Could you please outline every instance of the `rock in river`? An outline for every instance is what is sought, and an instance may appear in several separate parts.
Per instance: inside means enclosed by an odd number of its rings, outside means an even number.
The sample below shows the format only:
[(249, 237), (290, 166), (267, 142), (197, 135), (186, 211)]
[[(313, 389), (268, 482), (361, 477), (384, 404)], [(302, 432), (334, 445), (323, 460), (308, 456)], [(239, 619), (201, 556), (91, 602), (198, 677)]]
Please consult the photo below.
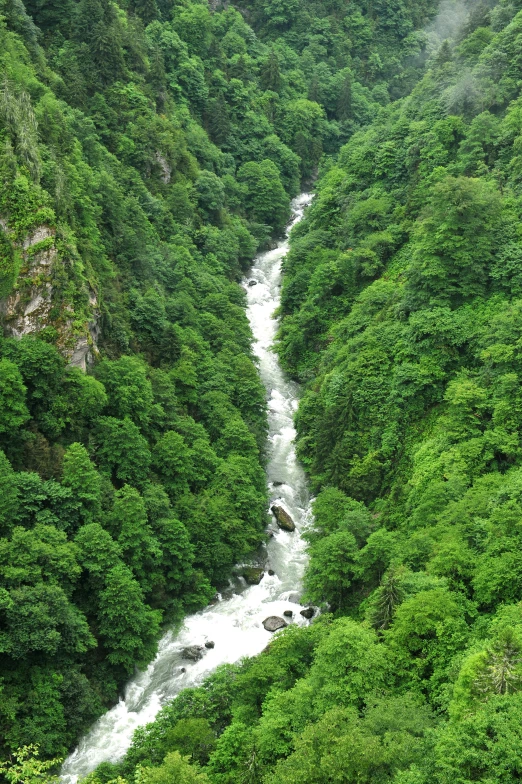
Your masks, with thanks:
[(285, 610), (283, 613), (284, 616), (290, 618), (294, 617), (293, 616), (293, 611), (291, 610)]
[(312, 607), (308, 607), (300, 611), (300, 614), (306, 619), (310, 619), (314, 617), (315, 613), (315, 609)]
[(255, 567), (248, 567), (243, 570), (242, 575), (246, 581), (250, 585), (258, 585), (261, 581), (265, 571), (261, 568)]
[(274, 632), (287, 626), (287, 624), (284, 619), (276, 616), (270, 616), (263, 621), (263, 625), (266, 630), (270, 632)]
[(209, 641), (205, 642), (205, 648), (208, 649), (212, 649), (215, 647), (215, 643), (212, 641)]
[(291, 532), (295, 531), (295, 524), (291, 517), (282, 506), (276, 504), (271, 505), (271, 510), (275, 517), (280, 528), (287, 531)]
[(203, 656), (204, 652), (204, 648), (200, 646), (190, 646), (183, 649), (182, 654), (183, 659), (189, 659), (193, 661), (199, 661)]

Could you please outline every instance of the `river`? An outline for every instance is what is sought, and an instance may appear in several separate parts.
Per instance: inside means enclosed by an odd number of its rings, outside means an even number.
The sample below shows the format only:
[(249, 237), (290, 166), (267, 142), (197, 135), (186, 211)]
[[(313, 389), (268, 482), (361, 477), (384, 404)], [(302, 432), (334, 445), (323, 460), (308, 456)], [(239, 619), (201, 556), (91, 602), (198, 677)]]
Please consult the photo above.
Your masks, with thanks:
[[(280, 302), (281, 264), (288, 250), (287, 238), (273, 250), (259, 255), (243, 284), (247, 294), (249, 319), (255, 340), (255, 349), (263, 382), (267, 390), (269, 427), (269, 458), (267, 476), (271, 501), (278, 500), (290, 513), (297, 525), (294, 533), (285, 532), (272, 525), (273, 536), (267, 544), (263, 559), (275, 575), (265, 573), (260, 585), (247, 587), (238, 582), (216, 602), (196, 614), (186, 617), (180, 629), (167, 632), (160, 641), (156, 658), (145, 671), (137, 673), (126, 685), (123, 699), (99, 719), (62, 766), (62, 780), (67, 784), (73, 784), (103, 762), (119, 760), (130, 746), (135, 729), (152, 721), (162, 706), (170, 701), (184, 688), (200, 684), (219, 664), (236, 662), (244, 657), (258, 654), (265, 648), (271, 636), (261, 624), (267, 616), (281, 616), (285, 610), (294, 610), (293, 623), (308, 624), (299, 613), (301, 608), (297, 602), (306, 563), (306, 548), (300, 533), (311, 520), (310, 502), (305, 475), (295, 456), (293, 418), (298, 402), (298, 387), (282, 373), (276, 354), (272, 350), (278, 323), (272, 316)], [(199, 662), (192, 662), (182, 658), (182, 648), (212, 641), (215, 645)], [(312, 198), (310, 194), (302, 194), (292, 202), (293, 218), (289, 228), (299, 222)]]

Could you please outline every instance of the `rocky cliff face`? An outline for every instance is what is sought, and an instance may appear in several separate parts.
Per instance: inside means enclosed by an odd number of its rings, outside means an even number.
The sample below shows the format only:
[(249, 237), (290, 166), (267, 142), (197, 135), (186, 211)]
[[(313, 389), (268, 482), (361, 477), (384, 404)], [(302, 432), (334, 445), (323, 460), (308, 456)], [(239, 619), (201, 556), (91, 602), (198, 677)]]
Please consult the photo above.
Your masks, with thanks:
[[(96, 294), (89, 290), (86, 318), (78, 319), (75, 310), (60, 287), (55, 285), (55, 281), (62, 278), (66, 264), (59, 251), (55, 230), (46, 224), (33, 229), (22, 241), (13, 243), (19, 262), (19, 271), (15, 285), (10, 295), (0, 301), (0, 319), (5, 335), (18, 338), (32, 334), (49, 335), (72, 365), (79, 367), (85, 371), (97, 352), (99, 310)], [(11, 235), (9, 221), (0, 217), (0, 226), (7, 235)]]

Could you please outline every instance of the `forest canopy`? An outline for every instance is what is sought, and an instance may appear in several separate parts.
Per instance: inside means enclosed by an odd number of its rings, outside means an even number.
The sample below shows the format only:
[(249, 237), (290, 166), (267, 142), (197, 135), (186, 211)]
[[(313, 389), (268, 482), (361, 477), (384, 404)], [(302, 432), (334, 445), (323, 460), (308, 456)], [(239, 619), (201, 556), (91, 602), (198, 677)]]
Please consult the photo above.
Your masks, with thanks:
[(162, 626), (206, 604), (234, 566), (263, 540), (266, 520), (265, 397), (256, 369), (241, 280), (256, 253), (282, 234), (290, 214), (290, 200), (303, 188), (315, 188), (314, 203), (293, 233), (284, 271), (277, 353), (286, 372), (301, 383), (297, 448), (315, 496), (303, 598), (323, 611), (309, 627), (285, 629), (261, 656), (220, 668), (200, 687), (185, 691), (137, 734), (125, 759), (91, 773), (87, 783), (345, 784), (512, 784), (521, 778), (522, 616), (520, 524), (522, 517), (520, 350), (522, 324), (521, 65), (522, 4), (516, 0), (457, 2), (354, 0), (246, 0), (238, 5), (178, 0), (0, 0), (0, 314), (0, 731), (0, 774), (9, 782), (46, 780), (87, 727), (113, 702), (128, 674), (152, 660)]

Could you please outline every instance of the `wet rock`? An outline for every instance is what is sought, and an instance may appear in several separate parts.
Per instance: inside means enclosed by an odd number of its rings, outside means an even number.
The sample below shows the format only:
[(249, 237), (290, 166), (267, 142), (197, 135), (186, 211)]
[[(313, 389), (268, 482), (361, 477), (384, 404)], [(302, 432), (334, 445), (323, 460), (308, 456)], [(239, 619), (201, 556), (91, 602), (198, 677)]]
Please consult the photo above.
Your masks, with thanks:
[(275, 575), (275, 571), (271, 569), (268, 570), (268, 574), (269, 576), (273, 576)]
[(279, 630), (285, 628), (287, 625), (286, 621), (282, 618), (275, 616), (270, 616), (263, 621), (263, 625), (266, 630), (270, 632), (274, 632)]
[(204, 653), (204, 648), (201, 646), (190, 646), (183, 649), (182, 654), (182, 658), (187, 659), (194, 661), (199, 661), (203, 657)]
[(279, 527), (286, 531), (291, 532), (295, 531), (295, 524), (293, 520), (289, 514), (283, 507), (277, 504), (273, 504), (271, 507), (271, 510), (275, 517)]
[(286, 610), (283, 612), (283, 616), (290, 618), (293, 618), (293, 614), (294, 614), (292, 610)]
[(212, 649), (215, 647), (215, 643), (212, 641), (209, 641), (205, 642), (205, 648), (208, 649)]
[(186, 673), (186, 668), (182, 667), (180, 669), (180, 673)]
[(275, 487), (279, 487), (284, 485), (284, 482), (280, 481), (273, 481), (272, 484)]
[(249, 288), (250, 287), (256, 286), (258, 282), (255, 280), (250, 280), (248, 284)]
[(246, 581), (250, 585), (258, 585), (261, 581), (264, 574), (264, 569), (256, 567), (248, 567), (243, 570), (242, 575)]
[(315, 608), (311, 607), (308, 607), (300, 611), (300, 614), (306, 619), (311, 619), (314, 617), (315, 613)]
[(288, 601), (295, 604), (300, 604), (300, 595), (296, 592), (291, 592), (288, 597)]

